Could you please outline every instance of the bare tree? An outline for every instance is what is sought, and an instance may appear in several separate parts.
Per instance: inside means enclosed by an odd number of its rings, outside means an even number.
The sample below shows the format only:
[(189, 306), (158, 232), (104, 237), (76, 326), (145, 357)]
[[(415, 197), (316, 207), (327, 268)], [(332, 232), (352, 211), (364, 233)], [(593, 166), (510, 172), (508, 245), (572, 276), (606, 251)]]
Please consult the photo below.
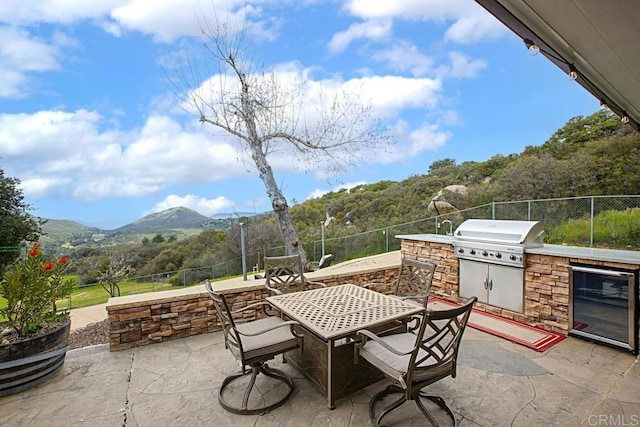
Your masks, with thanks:
[(126, 252), (118, 252), (112, 254), (109, 258), (102, 259), (100, 262), (98, 280), (103, 289), (110, 294), (111, 297), (115, 297), (120, 296), (120, 289), (118, 283), (123, 280), (131, 276), (135, 271), (131, 264), (133, 263), (131, 254)]
[[(285, 244), (286, 254), (299, 254), (306, 265), (308, 260), (289, 213), (289, 206), (281, 188), (277, 183), (268, 156), (278, 152), (295, 158), (301, 168), (323, 167), (330, 172), (344, 170), (375, 149), (383, 147), (390, 138), (380, 119), (376, 118), (368, 101), (363, 102), (362, 91), (355, 88), (347, 93), (331, 90), (326, 91), (291, 73), (279, 73), (275, 71), (257, 70), (251, 58), (246, 40), (246, 23), (240, 32), (231, 31), (228, 25), (218, 23), (215, 27), (201, 25), (205, 55), (196, 61), (192, 56), (176, 65), (176, 89), (182, 100), (182, 109), (197, 113), (202, 124), (212, 125), (215, 129), (239, 141), (242, 151), (248, 154), (264, 184)], [(215, 70), (215, 74), (208, 72), (205, 80), (201, 78), (202, 69)]]

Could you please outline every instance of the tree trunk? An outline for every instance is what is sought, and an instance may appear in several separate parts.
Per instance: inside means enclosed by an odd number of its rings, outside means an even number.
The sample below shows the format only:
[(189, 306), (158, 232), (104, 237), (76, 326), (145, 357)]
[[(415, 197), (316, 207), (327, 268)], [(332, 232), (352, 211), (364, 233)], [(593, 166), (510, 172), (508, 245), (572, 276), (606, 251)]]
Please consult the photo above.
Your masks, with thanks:
[(303, 267), (308, 264), (307, 255), (299, 239), (297, 231), (290, 217), (287, 200), (276, 183), (271, 166), (267, 162), (264, 144), (258, 133), (256, 123), (257, 112), (250, 93), (250, 85), (245, 75), (238, 67), (232, 55), (227, 61), (234, 71), (241, 84), (241, 115), (247, 131), (246, 137), (250, 147), (252, 158), (259, 172), (259, 175), (265, 186), (268, 197), (271, 201), (274, 214), (280, 227), (285, 246), (285, 254), (290, 255), (300, 255)]
[(252, 157), (259, 171), (259, 175), (265, 186), (269, 198), (271, 202), (274, 214), (280, 227), (285, 245), (285, 251), (287, 255), (291, 255), (296, 254), (300, 255), (303, 267), (308, 264), (308, 258), (303, 246), (299, 239), (297, 231), (290, 217), (288, 204), (286, 199), (277, 185), (271, 168), (266, 159), (266, 156), (261, 149), (261, 146), (257, 144), (251, 144)]

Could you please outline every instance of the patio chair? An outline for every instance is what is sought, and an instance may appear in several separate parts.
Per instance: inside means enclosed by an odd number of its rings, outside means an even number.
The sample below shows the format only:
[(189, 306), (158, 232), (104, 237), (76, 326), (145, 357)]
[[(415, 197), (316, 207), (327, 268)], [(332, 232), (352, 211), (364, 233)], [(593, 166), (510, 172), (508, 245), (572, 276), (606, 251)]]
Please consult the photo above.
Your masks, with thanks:
[(391, 287), (394, 295), (404, 299), (414, 300), (426, 308), (430, 290), (436, 265), (432, 263), (404, 257), (402, 259), (397, 278), (390, 284), (373, 282), (363, 285), (363, 287), (376, 289), (384, 286)]
[(268, 290), (277, 295), (306, 290), (314, 288), (326, 287), (325, 283), (309, 281), (305, 276), (303, 272), (303, 266), (300, 255), (287, 255), (289, 256), (271, 257), (265, 257), (264, 260), (266, 281), (265, 283)]
[[(272, 359), (277, 355), (301, 347), (303, 337), (295, 332), (292, 327), (299, 322), (291, 321), (286, 321), (277, 316), (268, 315), (267, 308), (270, 304), (263, 302), (249, 305), (237, 310), (231, 311), (224, 294), (212, 290), (211, 284), (207, 279), (205, 287), (212, 299), (224, 334), (225, 346), (240, 363), (242, 367), (240, 371), (227, 376), (221, 384), (218, 395), (219, 404), (226, 410), (233, 413), (245, 415), (264, 414), (284, 404), (292, 394), (294, 383), (290, 376), (284, 372), (269, 367), (266, 362)], [(258, 387), (254, 387), (259, 374), (266, 376), (284, 384), (287, 389), (283, 396), (275, 395), (273, 403)], [(229, 402), (225, 395), (226, 388), (236, 380), (251, 374), (240, 405)], [(234, 316), (242, 316), (242, 311), (253, 310), (261, 306), (264, 310), (266, 317), (240, 324), (236, 324)], [(253, 399), (260, 404), (249, 404), (252, 391), (260, 395), (258, 399)], [(277, 387), (270, 387), (267, 393), (272, 392)]]
[[(369, 407), (371, 422), (377, 427), (387, 414), (409, 400), (414, 400), (419, 409), (434, 427), (438, 424), (421, 399), (431, 400), (444, 410), (457, 427), (457, 421), (452, 411), (441, 397), (427, 394), (421, 390), (431, 384), (449, 376), (456, 378), (457, 355), (459, 347), (471, 310), (478, 298), (472, 297), (466, 304), (452, 309), (433, 311), (426, 309), (420, 317), (421, 322), (417, 333), (405, 333), (380, 337), (367, 330), (358, 330), (358, 337), (362, 340), (354, 348), (356, 360), (358, 356), (366, 360), (383, 373), (392, 383), (372, 397)], [(379, 415), (375, 416), (376, 404), (386, 396), (398, 392), (400, 397), (386, 406)]]

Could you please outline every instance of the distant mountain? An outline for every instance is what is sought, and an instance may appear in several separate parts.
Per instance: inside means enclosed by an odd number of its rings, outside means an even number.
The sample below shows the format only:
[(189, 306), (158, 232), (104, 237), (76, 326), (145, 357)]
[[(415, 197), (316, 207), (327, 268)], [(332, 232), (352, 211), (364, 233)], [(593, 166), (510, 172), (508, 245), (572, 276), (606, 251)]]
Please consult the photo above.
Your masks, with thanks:
[(205, 229), (215, 229), (224, 230), (236, 223), (240, 217), (255, 215), (247, 213), (218, 214), (211, 218), (185, 207), (177, 207), (148, 215), (134, 222), (112, 230), (104, 230), (94, 227), (86, 226), (73, 221), (67, 220), (48, 219), (43, 228), (42, 242), (47, 245), (68, 247), (87, 246), (101, 246), (125, 243), (141, 242), (144, 237), (150, 238), (157, 234), (168, 236), (173, 235), (179, 238), (190, 235), (198, 234)]
[(72, 245), (74, 241), (76, 244), (90, 240), (94, 235), (97, 236), (101, 235), (106, 232), (97, 228), (84, 225), (69, 220), (47, 219), (45, 225), (42, 227), (43, 233), (42, 239), (43, 243), (68, 243)]
[(203, 215), (191, 209), (184, 207), (177, 207), (168, 209), (164, 211), (148, 215), (134, 222), (111, 231), (114, 234), (162, 233), (170, 230), (183, 229), (198, 229), (211, 228), (216, 225), (213, 219)]

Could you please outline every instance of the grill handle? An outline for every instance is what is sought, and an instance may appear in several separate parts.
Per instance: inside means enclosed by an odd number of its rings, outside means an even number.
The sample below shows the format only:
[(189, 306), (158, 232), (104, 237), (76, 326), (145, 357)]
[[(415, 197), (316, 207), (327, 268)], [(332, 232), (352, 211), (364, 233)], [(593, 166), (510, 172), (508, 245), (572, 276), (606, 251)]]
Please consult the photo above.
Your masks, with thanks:
[(492, 280), (491, 278), (488, 282), (488, 289), (491, 290), (492, 290), (493, 284)]
[(488, 279), (485, 277), (483, 285), (484, 285), (484, 289), (488, 289)]

